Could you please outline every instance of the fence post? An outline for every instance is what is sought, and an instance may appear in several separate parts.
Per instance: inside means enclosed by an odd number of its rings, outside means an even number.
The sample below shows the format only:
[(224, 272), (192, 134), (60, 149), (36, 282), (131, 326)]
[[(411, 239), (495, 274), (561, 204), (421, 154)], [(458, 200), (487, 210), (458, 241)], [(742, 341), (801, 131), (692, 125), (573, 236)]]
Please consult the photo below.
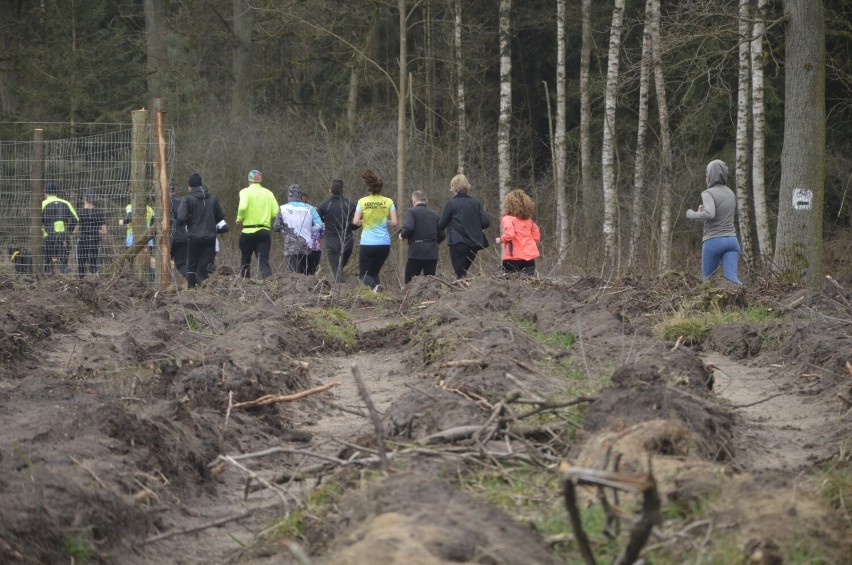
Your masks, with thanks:
[[(130, 180), (132, 215), (131, 225), (134, 243), (139, 242), (148, 229), (147, 222), (147, 151), (148, 131), (147, 110), (132, 111), (131, 171)], [(150, 257), (146, 243), (140, 252), (136, 255), (134, 263), (137, 276), (143, 282), (150, 282)]]
[(166, 109), (165, 99), (156, 97), (153, 102), (153, 108), (155, 120), (158, 155), (158, 164), (161, 210), (160, 226), (157, 239), (159, 247), (159, 266), (160, 288), (164, 289), (168, 287), (170, 282), (170, 250), (171, 220), (172, 216), (170, 208), (171, 204), (166, 157), (166, 145), (164, 127), (164, 116)]
[(42, 228), (42, 202), (44, 198), (45, 147), (44, 142), (44, 129), (34, 129), (33, 137), (31, 180), (31, 213), (29, 245), (33, 260), (33, 272), (39, 276), (43, 274), (43, 244), (44, 238)]

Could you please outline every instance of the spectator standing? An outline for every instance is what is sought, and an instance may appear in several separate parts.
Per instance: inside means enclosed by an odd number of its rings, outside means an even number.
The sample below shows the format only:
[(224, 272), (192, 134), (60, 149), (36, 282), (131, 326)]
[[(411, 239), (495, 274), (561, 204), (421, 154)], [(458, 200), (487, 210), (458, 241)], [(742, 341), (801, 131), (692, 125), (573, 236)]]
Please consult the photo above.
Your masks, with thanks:
[(479, 202), (468, 194), (471, 186), (465, 174), (458, 174), (451, 181), (450, 185), (453, 196), (444, 206), (438, 226), (439, 231), (447, 230), (447, 238), (452, 266), (457, 279), (464, 278), (475, 259), (478, 251), (488, 247), (488, 241), (483, 230), (489, 227), (490, 221)]
[(381, 269), (389, 256), (391, 240), (387, 225), (396, 226), (398, 222), (395, 206), (392, 199), (382, 196), (383, 182), (373, 171), (367, 170), (362, 176), (365, 182), (369, 194), (358, 200), (353, 220), (353, 225), (359, 225), (363, 228), (360, 240), (359, 263), (359, 279), (376, 293), (381, 290), (379, 274)]
[(68, 262), (71, 245), (71, 235), (75, 230), (79, 220), (79, 216), (71, 203), (59, 197), (59, 190), (56, 184), (50, 182), (45, 185), (45, 197), (42, 204), (43, 247), (44, 269), (45, 274), (53, 274), (54, 264), (61, 274), (69, 273)]
[(501, 221), (501, 236), (495, 239), (497, 244), (503, 244), (502, 267), (506, 273), (522, 273), (532, 277), (535, 273), (535, 258), (540, 256), (537, 243), (540, 239), (540, 231), (538, 226), (532, 218), (536, 209), (532, 200), (522, 189), (516, 189), (509, 192), (504, 199), (504, 211)]
[(87, 271), (93, 274), (98, 273), (100, 243), (102, 237), (107, 235), (107, 227), (104, 212), (95, 206), (93, 193), (86, 193), (83, 198), (83, 205), (79, 214), (79, 233), (77, 245), (77, 259), (78, 277), (83, 278)]
[(352, 233), (357, 227), (352, 224), (356, 206), (347, 198), (343, 196), (344, 184), (342, 180), (332, 180), (329, 190), (330, 196), (318, 206), (318, 213), (325, 226), (325, 249), (335, 282), (341, 283), (345, 282), (344, 269), (350, 260), (354, 246), (354, 238)]
[(271, 225), (278, 212), (278, 203), (273, 193), (260, 184), (263, 177), (261, 172), (257, 170), (251, 170), (248, 174), (249, 186), (241, 190), (239, 194), (239, 203), (236, 220), (242, 227), (239, 243), (241, 254), (240, 275), (246, 278), (250, 277), (250, 268), (253, 255), (257, 255), (260, 274), (264, 280), (273, 274), (268, 260), (271, 247), (271, 238), (270, 231)]
[(187, 236), (187, 282), (189, 287), (193, 288), (204, 282), (209, 276), (208, 265), (215, 261), (215, 250), (217, 233), (225, 233), (228, 229), (224, 221), (224, 214), (218, 199), (203, 186), (201, 176), (197, 173), (190, 176), (188, 182), (189, 193), (181, 200), (177, 216), (178, 226), (186, 226)]
[(308, 274), (308, 262), (315, 234), (322, 233), (323, 223), (314, 207), (303, 201), (303, 192), (300, 185), (294, 183), (288, 187), (288, 202), (280, 206), (272, 228), (283, 235), (283, 248), (289, 272)]
[(413, 277), (421, 275), (430, 276), (436, 273), (438, 258), (438, 244), (445, 239), (445, 233), (437, 228), (440, 217), (437, 212), (429, 208), (426, 193), (417, 189), (412, 195), (412, 207), (407, 210), (399, 236), (399, 240), (407, 240), (409, 244), (408, 255), (405, 272), (405, 284), (409, 283)]

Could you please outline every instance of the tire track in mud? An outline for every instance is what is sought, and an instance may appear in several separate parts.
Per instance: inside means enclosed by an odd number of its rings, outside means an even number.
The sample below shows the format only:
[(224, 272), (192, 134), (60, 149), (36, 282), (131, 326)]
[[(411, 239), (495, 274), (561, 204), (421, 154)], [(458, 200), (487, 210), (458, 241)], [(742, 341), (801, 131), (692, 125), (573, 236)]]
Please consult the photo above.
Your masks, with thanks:
[(701, 356), (705, 363), (714, 366), (716, 395), (730, 402), (741, 421), (739, 428), (741, 440), (733, 461), (738, 468), (754, 472), (769, 471), (794, 472), (830, 455), (832, 447), (821, 440), (829, 438), (834, 419), (833, 414), (825, 412), (825, 403), (802, 395), (792, 377), (784, 376), (770, 368), (743, 365), (719, 354), (712, 353)]

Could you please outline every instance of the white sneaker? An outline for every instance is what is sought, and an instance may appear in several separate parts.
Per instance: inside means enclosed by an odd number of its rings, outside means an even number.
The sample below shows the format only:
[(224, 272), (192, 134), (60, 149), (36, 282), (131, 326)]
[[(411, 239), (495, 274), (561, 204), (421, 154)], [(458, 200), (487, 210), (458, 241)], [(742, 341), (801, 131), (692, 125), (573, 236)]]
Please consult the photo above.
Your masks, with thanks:
[(378, 284), (374, 286), (372, 290), (375, 293), (377, 293), (383, 290), (382, 285), (380, 284)]

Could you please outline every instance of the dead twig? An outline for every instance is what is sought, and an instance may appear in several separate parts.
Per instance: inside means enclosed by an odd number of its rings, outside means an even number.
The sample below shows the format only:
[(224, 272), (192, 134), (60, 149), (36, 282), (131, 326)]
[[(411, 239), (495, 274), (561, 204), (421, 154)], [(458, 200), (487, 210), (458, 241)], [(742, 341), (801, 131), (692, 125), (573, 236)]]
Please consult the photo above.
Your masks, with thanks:
[(384, 433), (381, 418), (363, 382), (357, 365), (353, 365), (352, 369), (352, 373), (355, 380), (358, 392), (367, 407), (374, 429), (376, 439), (376, 443), (381, 469), (386, 472), (389, 468), (384, 441)]
[(147, 538), (143, 543), (146, 544), (170, 538), (175, 536), (192, 533), (219, 526), (249, 516), (250, 512), (244, 512), (239, 514), (223, 518), (198, 526), (167, 532)]
[(98, 484), (102, 488), (105, 490), (110, 490), (94, 472), (88, 467), (79, 461), (73, 456), (69, 456), (70, 460), (87, 472)]
[(782, 393), (777, 393), (769, 396), (757, 401), (749, 403), (743, 404), (739, 404), (730, 406), (730, 408), (735, 409), (746, 408), (754, 406), (763, 403), (780, 396), (782, 396), (786, 393), (780, 392)]
[(236, 403), (229, 406), (233, 409), (238, 408), (249, 408), (283, 402), (293, 401), (315, 394), (326, 391), (341, 384), (340, 382), (333, 382), (324, 385), (289, 395), (266, 395), (254, 400)]

